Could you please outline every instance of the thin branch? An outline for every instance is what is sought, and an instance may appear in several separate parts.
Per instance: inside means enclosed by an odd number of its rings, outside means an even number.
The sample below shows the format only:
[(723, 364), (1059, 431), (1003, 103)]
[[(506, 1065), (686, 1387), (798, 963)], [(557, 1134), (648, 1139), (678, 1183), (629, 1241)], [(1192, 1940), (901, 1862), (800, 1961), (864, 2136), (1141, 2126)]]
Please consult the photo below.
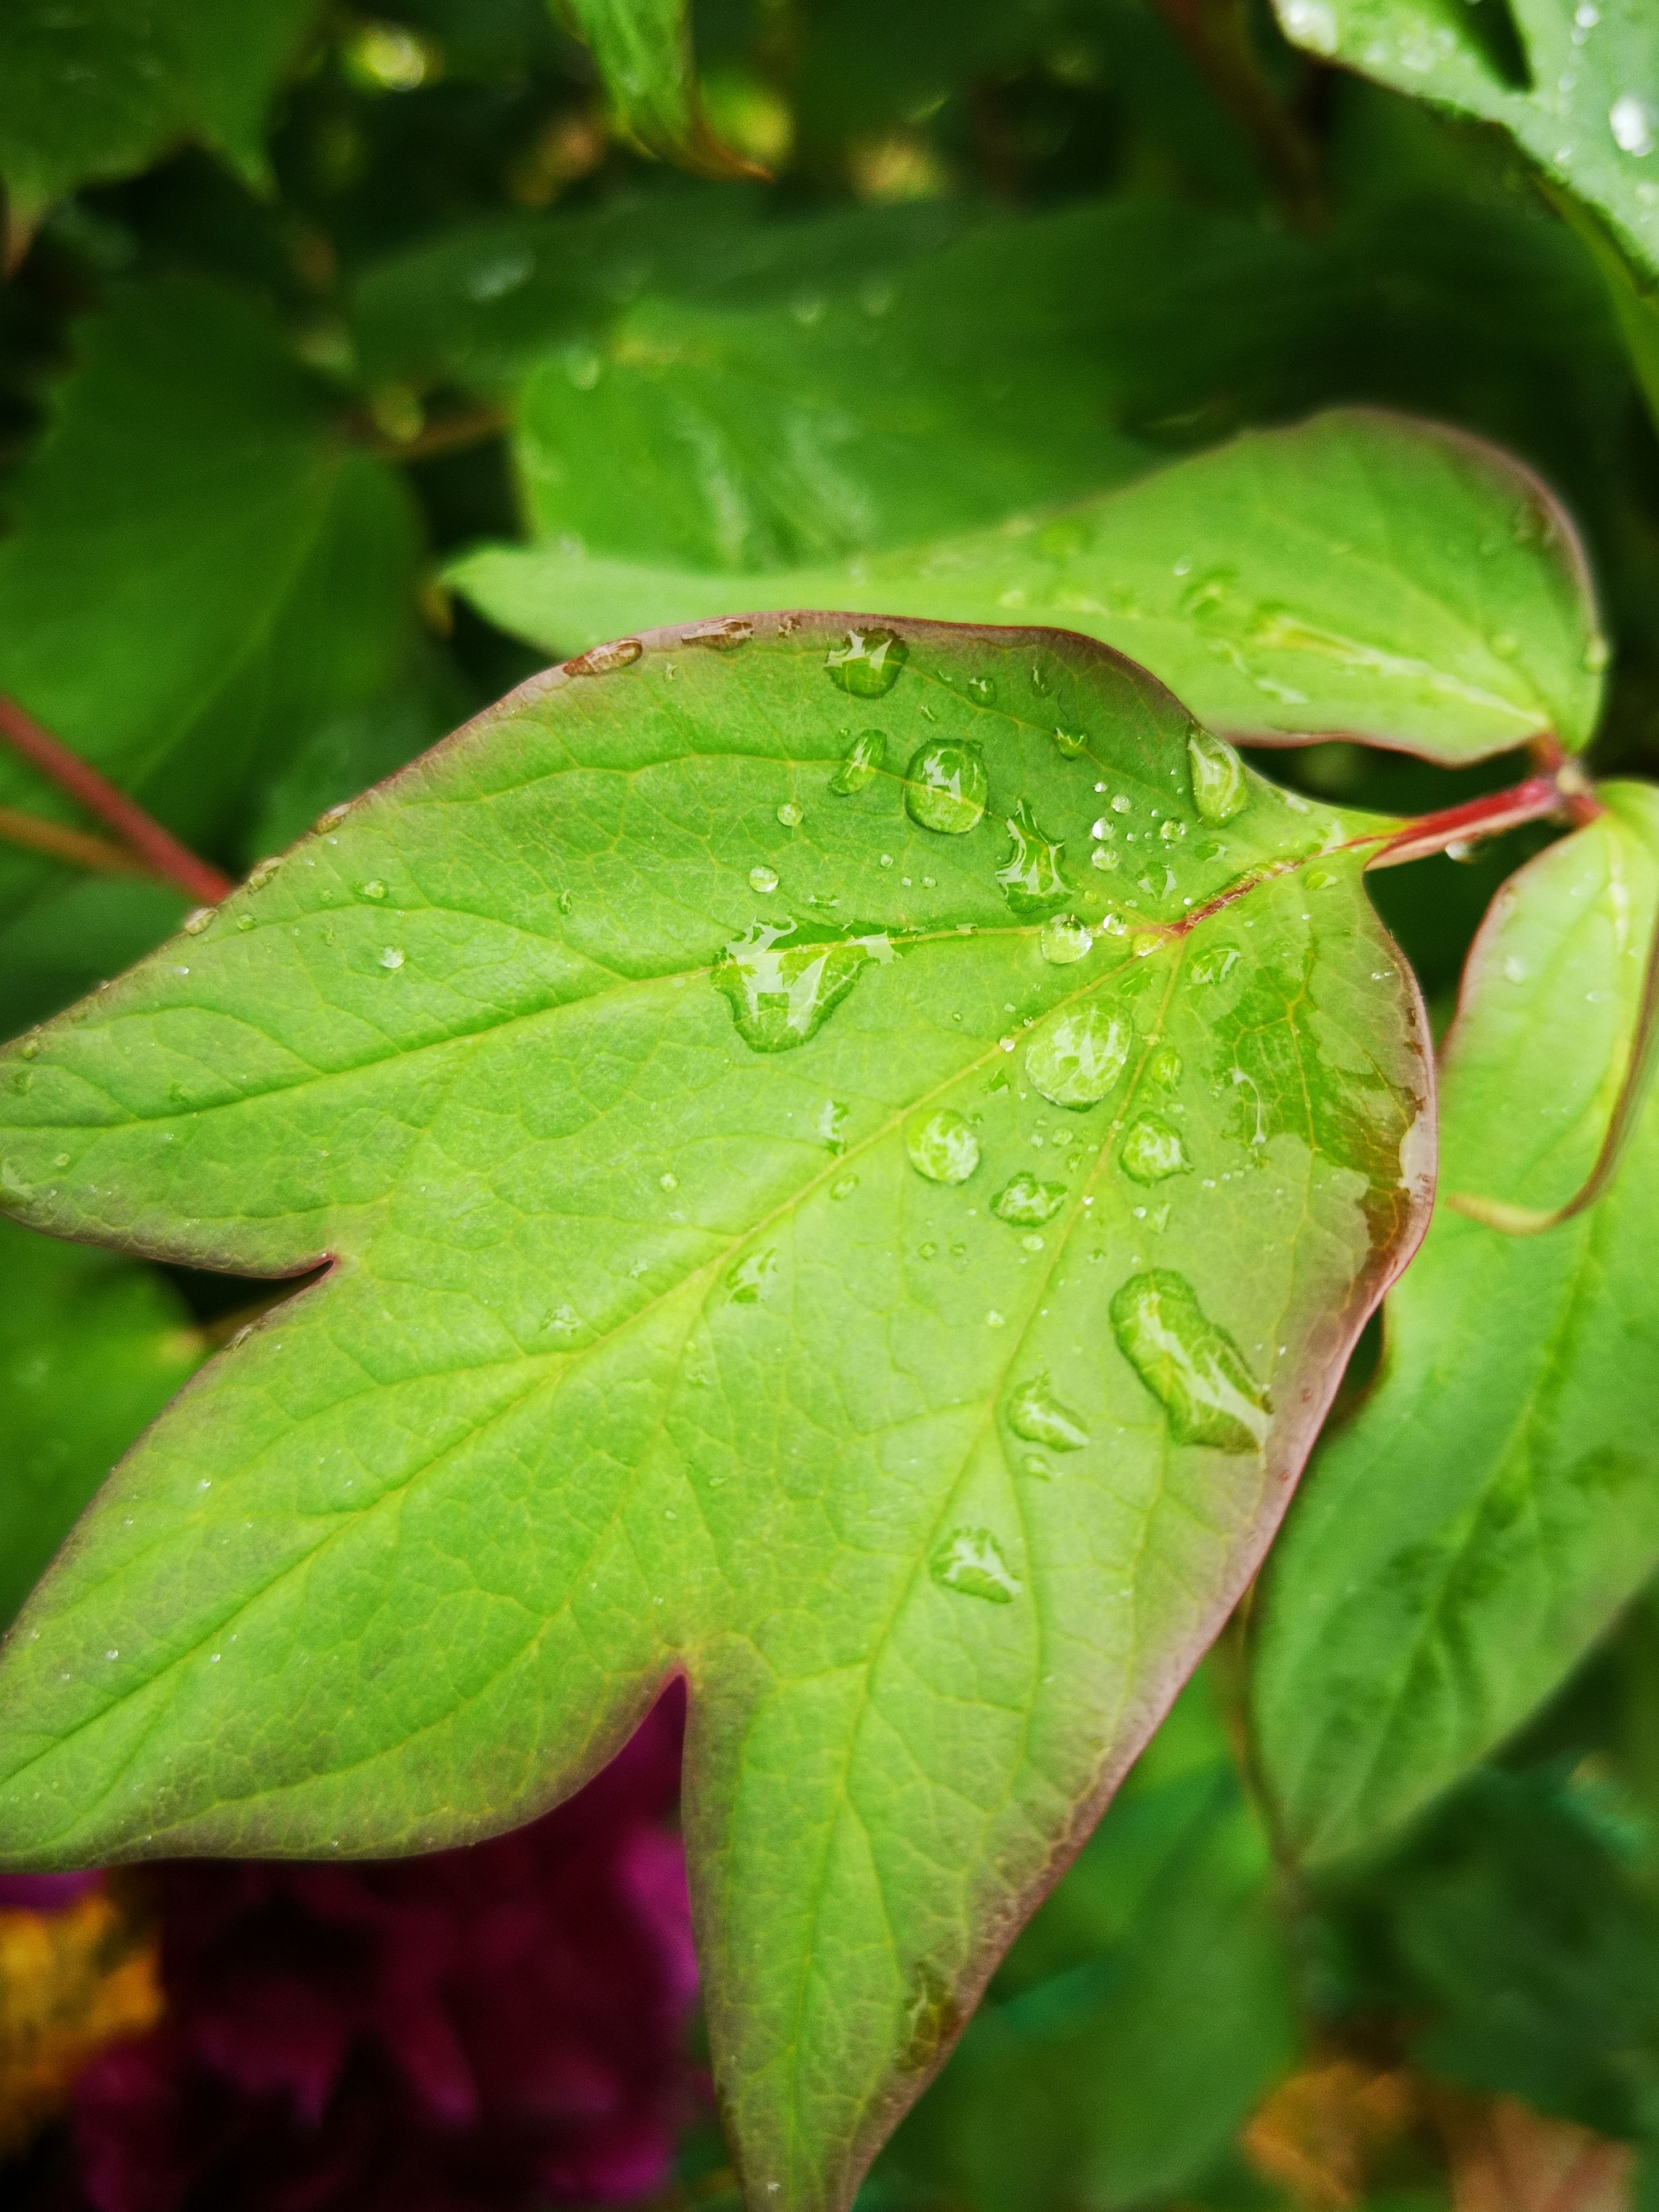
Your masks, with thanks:
[(1558, 1208), (1540, 1210), (1463, 1194), (1449, 1194), (1448, 1202), (1455, 1210), (1481, 1224), (1512, 1235), (1534, 1235), (1552, 1230), (1595, 1206), (1613, 1182), (1633, 1134), (1659, 1063), (1659, 917), (1657, 914), (1648, 953), (1632, 1050), (1600, 1152), (1587, 1181), (1574, 1196)]
[(1268, 81), (1251, 40), (1247, 15), (1241, 0), (1158, 0), (1164, 15), (1220, 106), (1231, 116), (1249, 141), (1260, 167), (1291, 221), (1304, 228), (1316, 228), (1327, 214), (1317, 149)]
[(109, 874), (149, 875), (151, 872), (125, 847), (17, 809), (0, 805), (0, 841), (86, 870)]
[(1372, 868), (1398, 866), (1491, 836), (1528, 822), (1565, 815), (1582, 822), (1601, 811), (1580, 772), (1568, 763), (1552, 775), (1533, 776), (1510, 788), (1413, 819), (1386, 841), (1368, 866)]
[(376, 457), (394, 463), (416, 462), (466, 449), (501, 435), (509, 428), (510, 415), (505, 407), (484, 404), (434, 417), (408, 439), (395, 439), (378, 430), (368, 440), (368, 449)]
[(149, 871), (173, 884), (197, 904), (217, 904), (234, 888), (229, 879), (191, 853), (133, 800), (55, 738), (10, 698), (0, 693), (0, 736), (76, 803), (103, 822)]

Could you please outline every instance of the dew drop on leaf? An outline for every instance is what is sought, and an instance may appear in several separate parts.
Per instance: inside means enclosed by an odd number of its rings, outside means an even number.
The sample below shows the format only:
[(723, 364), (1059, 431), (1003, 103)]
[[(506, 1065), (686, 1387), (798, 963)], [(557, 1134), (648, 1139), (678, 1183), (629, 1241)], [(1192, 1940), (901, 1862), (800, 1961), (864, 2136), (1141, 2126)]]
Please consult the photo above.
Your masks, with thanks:
[(965, 680), (965, 687), (970, 696), (977, 703), (988, 706), (994, 702), (996, 696), (995, 684), (990, 678), (982, 676), (971, 676)]
[(826, 653), (824, 666), (832, 681), (849, 694), (861, 697), (879, 697), (892, 689), (908, 657), (908, 647), (891, 629), (878, 628), (850, 630), (844, 642)]
[(1058, 750), (1066, 758), (1076, 758), (1083, 754), (1088, 744), (1088, 732), (1084, 730), (1055, 726), (1053, 732), (1054, 740)]
[(998, 1604), (1009, 1604), (1019, 1594), (1024, 1585), (1012, 1571), (994, 1534), (987, 1529), (963, 1527), (951, 1531), (933, 1551), (929, 1565), (934, 1579), (945, 1589)]
[(251, 891), (257, 891), (265, 887), (276, 876), (283, 866), (283, 859), (280, 855), (262, 859), (255, 864), (246, 879), (246, 889)]
[(779, 879), (775, 871), (763, 864), (758, 864), (749, 870), (748, 880), (751, 889), (758, 894), (766, 895), (776, 890)]
[(185, 933), (194, 936), (203, 934), (210, 925), (216, 915), (216, 908), (210, 905), (194, 908), (184, 917), (181, 927)]
[(396, 971), (404, 964), (405, 955), (402, 947), (390, 945), (383, 948), (379, 957), (379, 966), (389, 971)]
[(1037, 1453), (1029, 1453), (1023, 1455), (1021, 1462), (1021, 1471), (1025, 1474), (1035, 1479), (1046, 1480), (1051, 1478), (1051, 1471), (1047, 1463)]
[(1225, 981), (1242, 956), (1236, 946), (1222, 945), (1208, 947), (1194, 959), (1190, 972), (1193, 981), (1201, 985), (1211, 985)]
[(374, 902), (382, 901), (386, 896), (386, 886), (382, 880), (372, 879), (359, 885), (361, 896)]
[(988, 792), (988, 781), (983, 758), (976, 745), (938, 739), (919, 748), (908, 765), (905, 798), (907, 811), (920, 826), (944, 835), (961, 835), (971, 831), (983, 817)]
[(1110, 1319), (1118, 1346), (1146, 1388), (1165, 1407), (1170, 1436), (1176, 1443), (1212, 1447), (1231, 1454), (1260, 1450), (1270, 1425), (1270, 1403), (1231, 1335), (1206, 1317), (1190, 1284), (1178, 1272), (1154, 1270), (1129, 1278), (1110, 1303)]
[(670, 1171), (665, 1171), (659, 1177), (659, 1186), (665, 1192), (671, 1192), (678, 1188), (678, 1178)]
[(1017, 800), (1012, 814), (1004, 818), (1012, 843), (1008, 857), (994, 873), (1008, 906), (1017, 915), (1042, 913), (1071, 896), (1071, 889), (1060, 870), (1064, 845), (1047, 838), (1036, 822), (1027, 800)]
[(830, 1186), (830, 1195), (833, 1200), (842, 1200), (848, 1196), (859, 1187), (859, 1176), (850, 1173), (839, 1178)]
[(1042, 926), (1039, 941), (1042, 958), (1052, 965), (1069, 965), (1084, 958), (1092, 948), (1093, 936), (1087, 924), (1073, 915), (1051, 915)]
[(787, 827), (799, 826), (803, 817), (801, 808), (794, 801), (785, 801), (776, 808), (776, 817), (780, 823)]
[(1626, 91), (1613, 101), (1609, 111), (1609, 125), (1615, 143), (1621, 151), (1638, 159), (1644, 158), (1653, 151), (1659, 131), (1659, 118), (1652, 104), (1640, 94)]
[(915, 1170), (930, 1181), (949, 1184), (963, 1183), (975, 1171), (981, 1158), (978, 1139), (963, 1115), (944, 1108), (913, 1122), (906, 1131), (907, 1152)]
[(776, 1273), (776, 1250), (769, 1249), (749, 1255), (728, 1273), (725, 1279), (732, 1304), (745, 1304), (758, 1303)]
[(1158, 1115), (1145, 1115), (1138, 1119), (1125, 1136), (1119, 1158), (1124, 1171), (1137, 1182), (1146, 1186), (1190, 1170), (1190, 1164), (1179, 1133), (1170, 1123)]
[(828, 790), (837, 795), (851, 795), (868, 787), (882, 767), (886, 748), (886, 737), (881, 730), (872, 728), (858, 734), (839, 767), (830, 778)]
[(1078, 1417), (1054, 1399), (1047, 1372), (1035, 1376), (1017, 1385), (1008, 1404), (1007, 1417), (1012, 1430), (1024, 1440), (1065, 1452), (1081, 1449), (1090, 1442), (1089, 1431)]
[(1148, 958), (1161, 949), (1164, 940), (1158, 933), (1152, 931), (1136, 933), (1130, 939), (1129, 951), (1135, 958)]
[(1103, 872), (1114, 872), (1120, 866), (1120, 854), (1115, 847), (1103, 844), (1096, 844), (1091, 852), (1091, 864), (1097, 870)]
[(599, 677), (619, 671), (636, 662), (642, 656), (643, 646), (637, 638), (628, 638), (599, 645), (562, 664), (562, 673), (572, 678)]
[(1133, 1031), (1126, 1019), (1093, 1004), (1053, 1015), (1035, 1033), (1025, 1052), (1025, 1067), (1032, 1085), (1054, 1104), (1081, 1110), (1103, 1101), (1120, 1079), (1128, 1055)]
[(733, 651), (750, 642), (755, 635), (753, 623), (744, 617), (730, 617), (696, 625), (684, 632), (684, 642), (689, 646), (696, 646), (720, 652)]
[(1152, 1079), (1165, 1089), (1173, 1091), (1179, 1084), (1183, 1073), (1183, 1062), (1180, 1054), (1173, 1046), (1164, 1046), (1153, 1054), (1149, 1063), (1148, 1073)]
[(1221, 824), (1236, 816), (1247, 804), (1249, 794), (1243, 763), (1233, 748), (1195, 724), (1188, 733), (1188, 751), (1194, 802), (1201, 818), (1211, 824)]
[(1040, 1225), (1052, 1218), (1066, 1203), (1066, 1193), (1063, 1185), (1042, 1182), (1028, 1171), (1015, 1175), (991, 1201), (991, 1210), (1000, 1220), (1018, 1226)]
[(715, 988), (728, 999), (740, 1036), (753, 1050), (772, 1052), (790, 1049), (808, 1041), (850, 990), (866, 964), (889, 963), (895, 956), (884, 933), (830, 939), (799, 939), (793, 921), (775, 925), (756, 922), (744, 935), (727, 944), (710, 975)]

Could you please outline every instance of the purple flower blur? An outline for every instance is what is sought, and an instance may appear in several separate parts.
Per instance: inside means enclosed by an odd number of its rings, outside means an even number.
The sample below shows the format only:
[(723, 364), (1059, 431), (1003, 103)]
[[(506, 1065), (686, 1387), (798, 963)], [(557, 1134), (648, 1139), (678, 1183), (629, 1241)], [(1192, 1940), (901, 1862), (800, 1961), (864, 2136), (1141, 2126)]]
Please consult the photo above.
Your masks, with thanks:
[(76, 2131), (85, 2195), (101, 2212), (511, 2212), (550, 2199), (588, 2203), (637, 2196), (663, 2182), (687, 2094), (680, 2046), (696, 1982), (681, 1845), (661, 1825), (677, 1796), (684, 1700), (676, 1689), (610, 1767), (573, 1800), (531, 1826), (473, 1847), (421, 1858), (349, 1866), (193, 1862), (160, 1869), (162, 1970), (168, 2016), (151, 2035), (106, 2051), (77, 2084)]

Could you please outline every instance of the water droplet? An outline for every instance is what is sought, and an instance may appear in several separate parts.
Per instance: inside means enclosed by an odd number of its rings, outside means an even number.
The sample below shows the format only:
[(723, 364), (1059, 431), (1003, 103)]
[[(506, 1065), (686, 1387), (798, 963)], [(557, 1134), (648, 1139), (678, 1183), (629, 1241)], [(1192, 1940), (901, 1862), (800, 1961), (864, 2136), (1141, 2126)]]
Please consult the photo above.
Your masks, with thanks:
[(1139, 1118), (1127, 1133), (1119, 1156), (1123, 1170), (1139, 1182), (1146, 1186), (1191, 1169), (1179, 1132), (1160, 1116), (1147, 1115)]
[(184, 917), (181, 926), (184, 932), (193, 936), (201, 935), (210, 925), (218, 909), (210, 905), (194, 908)]
[(1025, 1070), (1033, 1085), (1052, 1103), (1080, 1110), (1101, 1102), (1119, 1080), (1127, 1058), (1133, 1033), (1127, 1020), (1092, 1003), (1054, 1015), (1036, 1031), (1025, 1052)]
[(817, 1115), (814, 1126), (816, 1133), (834, 1154), (845, 1149), (844, 1132), (848, 1117), (848, 1109), (843, 1104), (832, 1099), (825, 1102)]
[(1040, 664), (1033, 663), (1029, 672), (1031, 689), (1040, 696), (1049, 696), (1052, 687), (1047, 674)]
[(1052, 732), (1057, 750), (1066, 758), (1077, 758), (1084, 753), (1088, 744), (1088, 732), (1081, 729), (1068, 729), (1056, 726)]
[(1010, 1426), (1022, 1439), (1064, 1452), (1081, 1449), (1090, 1442), (1089, 1431), (1080, 1420), (1054, 1397), (1047, 1372), (1030, 1378), (1016, 1387), (1008, 1404), (1007, 1416)]
[(379, 902), (386, 896), (386, 884), (380, 879), (372, 879), (359, 885), (360, 895), (369, 901)]
[(895, 956), (884, 933), (830, 939), (800, 939), (792, 921), (775, 925), (756, 922), (744, 936), (728, 943), (712, 972), (712, 982), (729, 1000), (739, 1034), (752, 1049), (769, 1053), (793, 1048), (811, 1038), (851, 989), (866, 963), (887, 964)]
[(1225, 981), (1241, 957), (1239, 949), (1231, 945), (1212, 945), (1199, 954), (1193, 961), (1190, 972), (1193, 981), (1205, 985), (1217, 984)]
[(1044, 1239), (1040, 1234), (1033, 1231), (1022, 1237), (1020, 1241), (1023, 1249), (1029, 1253), (1039, 1253), (1045, 1249)]
[(1040, 934), (1040, 949), (1044, 960), (1054, 965), (1072, 964), (1087, 956), (1094, 942), (1089, 926), (1074, 915), (1052, 915), (1043, 922)]
[(1233, 748), (1195, 724), (1188, 733), (1188, 750), (1193, 797), (1199, 814), (1206, 822), (1218, 825), (1235, 817), (1248, 803), (1249, 793), (1243, 762)]
[(404, 965), (405, 953), (400, 946), (387, 946), (383, 948), (379, 956), (379, 963), (385, 970), (394, 971)]
[(1024, 1585), (1011, 1570), (994, 1535), (988, 1529), (961, 1527), (946, 1535), (931, 1555), (930, 1568), (935, 1580), (948, 1589), (998, 1604), (1009, 1604), (1019, 1594)]
[(70, 1164), (70, 1155), (67, 1152), (60, 1152), (53, 1157), (52, 1164), (55, 1169), (59, 1170), (66, 1169)]
[(1331, 870), (1319, 869), (1312, 872), (1305, 879), (1306, 889), (1310, 892), (1316, 892), (1333, 886), (1340, 881), (1339, 876)]
[(855, 738), (840, 766), (831, 776), (827, 788), (836, 795), (851, 795), (866, 787), (880, 770), (885, 754), (886, 737), (879, 729), (866, 729)]
[(1591, 635), (1583, 648), (1583, 665), (1588, 672), (1599, 672), (1607, 667), (1611, 656), (1611, 649), (1607, 637), (1598, 633)]
[(803, 817), (801, 807), (793, 801), (785, 801), (776, 809), (776, 817), (780, 823), (787, 827), (799, 826)]
[(965, 689), (975, 701), (982, 705), (989, 705), (994, 702), (996, 696), (995, 684), (990, 678), (982, 676), (970, 676), (965, 679)]
[(923, 1261), (931, 1261), (937, 1256), (938, 1248), (937, 1243), (930, 1240), (923, 1242), (918, 1248), (918, 1255)]
[(944, 1108), (911, 1124), (906, 1133), (907, 1151), (913, 1164), (920, 1173), (931, 1181), (949, 1184), (962, 1184), (974, 1173), (980, 1161), (980, 1144), (972, 1129), (961, 1115)]
[(983, 817), (988, 790), (988, 781), (983, 758), (976, 745), (939, 740), (922, 745), (912, 757), (906, 772), (906, 807), (913, 820), (924, 828), (946, 835), (960, 835), (971, 831)]
[(1097, 870), (1102, 872), (1113, 872), (1118, 869), (1120, 863), (1120, 854), (1115, 847), (1103, 844), (1096, 844), (1091, 853), (1091, 864)]
[(1155, 1270), (1129, 1278), (1112, 1299), (1110, 1318), (1118, 1346), (1143, 1382), (1166, 1408), (1170, 1437), (1179, 1443), (1206, 1445), (1231, 1454), (1260, 1450), (1271, 1424), (1267, 1394), (1255, 1381), (1231, 1336), (1207, 1318), (1186, 1278), (1172, 1271)]
[(1133, 803), (1126, 794), (1119, 793), (1110, 799), (1110, 810), (1122, 816), (1131, 811)]
[(848, 693), (859, 697), (878, 697), (892, 689), (908, 657), (908, 647), (889, 628), (850, 630), (844, 643), (826, 653), (824, 666), (831, 679)]
[(1336, 54), (1338, 44), (1338, 27), (1335, 15), (1328, 0), (1282, 0), (1281, 18), (1286, 34), (1297, 44), (1326, 58)]
[(731, 617), (704, 623), (688, 629), (682, 633), (684, 642), (689, 646), (696, 646), (720, 652), (734, 651), (750, 641), (754, 635), (753, 622), (743, 617)]
[(751, 889), (758, 894), (766, 895), (776, 890), (779, 880), (776, 872), (765, 864), (757, 864), (749, 871), (748, 880)]
[(664, 1191), (672, 1191), (678, 1188), (678, 1179), (672, 1171), (665, 1171), (659, 1177), (659, 1186)]
[(19, 1048), (21, 1055), (25, 1060), (32, 1060), (39, 1057), (42, 1048), (40, 1040), (33, 1036), (25, 1039)]
[(1622, 151), (1637, 158), (1644, 158), (1653, 151), (1659, 120), (1652, 104), (1640, 94), (1626, 92), (1614, 100), (1609, 111), (1609, 124), (1615, 143)]
[(257, 891), (266, 886), (274, 878), (283, 866), (283, 856), (272, 856), (262, 860), (256, 863), (246, 878), (246, 887), (249, 891)]
[[(1006, 1325), (1006, 1317), (998, 1310), (990, 1309), (986, 1315), (986, 1326), (999, 1329)], [(965, 1254), (966, 1245), (953, 1243), (951, 1249), (953, 1256), (961, 1257)]]
[(747, 1256), (729, 1272), (725, 1280), (732, 1304), (747, 1304), (757, 1303), (769, 1287), (776, 1273), (776, 1250), (769, 1249)]
[(599, 645), (562, 664), (562, 673), (570, 678), (601, 677), (619, 671), (639, 660), (643, 652), (642, 643), (637, 638), (628, 638)]
[(1018, 1226), (1041, 1225), (1051, 1219), (1066, 1203), (1066, 1193), (1064, 1185), (1042, 1182), (1028, 1171), (1015, 1175), (991, 1202), (991, 1212), (1006, 1223)]
[(563, 915), (569, 915), (574, 910), (574, 896), (568, 890), (562, 890), (557, 894), (556, 903), (558, 910)]
[(1018, 915), (1042, 913), (1072, 895), (1060, 868), (1064, 845), (1048, 839), (1035, 821), (1027, 800), (1017, 801), (1012, 814), (1004, 818), (1012, 843), (1008, 856), (994, 873), (1010, 909)]
[(1047, 1462), (1036, 1453), (1029, 1453), (1023, 1455), (1020, 1462), (1022, 1473), (1035, 1479), (1046, 1480), (1051, 1479), (1051, 1471)]
[(1099, 933), (1110, 938), (1121, 938), (1128, 934), (1128, 925), (1121, 915), (1110, 908), (1104, 911), (1099, 926)]
[(1130, 939), (1128, 948), (1133, 957), (1139, 958), (1149, 957), (1161, 950), (1164, 940), (1158, 932), (1146, 931), (1135, 933)]
[(352, 801), (347, 801), (330, 808), (318, 817), (313, 826), (316, 834), (325, 835), (343, 822), (351, 810)]
[(1149, 1061), (1148, 1073), (1152, 1079), (1165, 1089), (1173, 1091), (1178, 1085), (1183, 1073), (1183, 1063), (1180, 1054), (1174, 1047), (1165, 1046), (1157, 1051)]
[(851, 1194), (859, 1186), (859, 1176), (850, 1173), (839, 1178), (830, 1187), (830, 1197), (834, 1200), (843, 1200)]

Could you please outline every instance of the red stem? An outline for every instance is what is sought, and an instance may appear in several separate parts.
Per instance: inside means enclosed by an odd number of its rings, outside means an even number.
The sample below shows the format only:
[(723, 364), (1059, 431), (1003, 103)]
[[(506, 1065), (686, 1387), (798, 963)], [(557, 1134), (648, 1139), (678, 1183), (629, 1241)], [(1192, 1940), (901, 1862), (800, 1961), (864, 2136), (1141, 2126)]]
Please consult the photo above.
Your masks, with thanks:
[(1368, 865), (1374, 868), (1400, 865), (1445, 850), (1451, 845), (1495, 834), (1524, 823), (1569, 811), (1577, 819), (1588, 819), (1601, 810), (1577, 774), (1565, 769), (1547, 775), (1535, 775), (1512, 787), (1414, 819), (1385, 842)]
[(55, 738), (11, 699), (0, 693), (0, 736), (86, 811), (100, 818), (152, 872), (172, 883), (198, 904), (217, 904), (234, 888), (230, 879), (190, 852), (136, 803)]

